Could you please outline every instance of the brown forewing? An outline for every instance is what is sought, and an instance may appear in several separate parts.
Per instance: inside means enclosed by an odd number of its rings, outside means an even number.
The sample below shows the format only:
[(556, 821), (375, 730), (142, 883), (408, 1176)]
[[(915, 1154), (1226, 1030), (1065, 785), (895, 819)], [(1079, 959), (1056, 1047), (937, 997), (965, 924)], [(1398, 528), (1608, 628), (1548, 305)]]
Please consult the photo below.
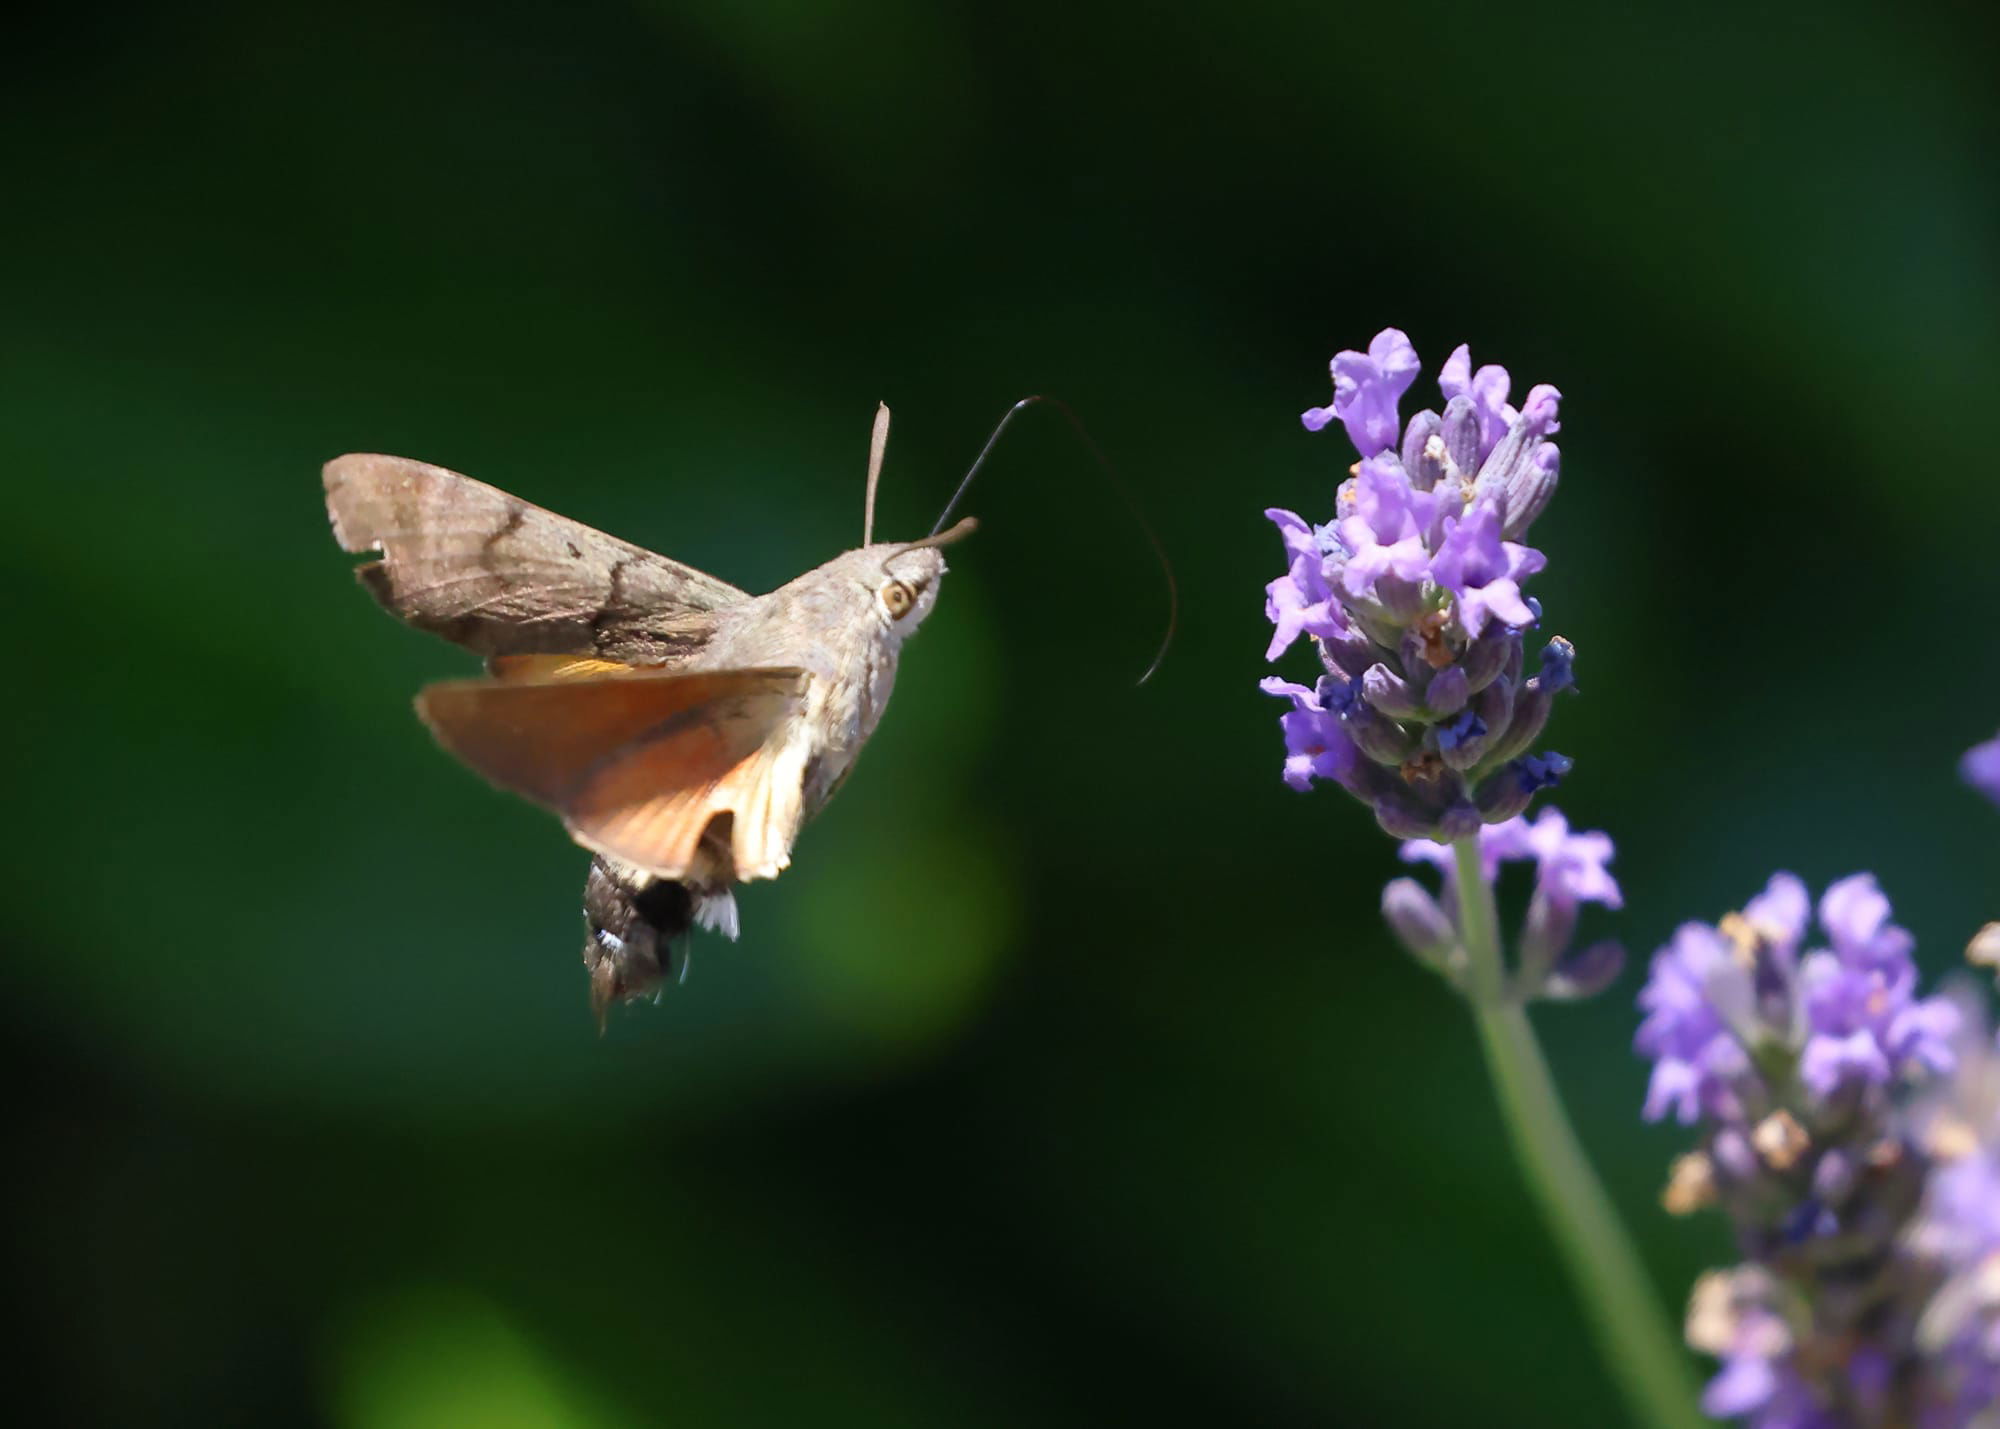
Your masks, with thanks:
[(671, 664), (697, 652), (714, 632), (713, 612), (750, 597), (720, 580), (443, 468), (389, 455), (350, 454), (328, 463), (322, 472), (328, 510), (338, 542), (351, 552), (379, 551), (382, 559), (361, 566), (356, 574), (380, 603), (405, 621), (484, 655), (548, 653), (586, 654), (629, 663)]

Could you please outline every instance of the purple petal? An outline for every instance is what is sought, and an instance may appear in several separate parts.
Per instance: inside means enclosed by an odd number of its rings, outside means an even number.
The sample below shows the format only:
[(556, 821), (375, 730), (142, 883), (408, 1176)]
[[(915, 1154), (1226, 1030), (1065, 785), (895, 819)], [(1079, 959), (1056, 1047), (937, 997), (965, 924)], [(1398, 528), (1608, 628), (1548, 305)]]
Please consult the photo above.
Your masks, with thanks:
[(1743, 910), (1745, 916), (1778, 951), (1781, 963), (1788, 967), (1794, 962), (1797, 949), (1804, 938), (1811, 913), (1811, 900), (1804, 883), (1794, 874), (1779, 872), (1770, 879), (1765, 890), (1748, 901)]
[(1897, 1062), (1908, 1068), (1921, 1067), (1936, 1075), (1948, 1075), (1956, 1063), (1955, 1041), (1962, 1019), (1959, 1007), (1947, 997), (1938, 997), (1910, 1004), (1896, 1014), (1887, 1032), (1888, 1050)]
[(1506, 434), (1518, 414), (1506, 401), (1511, 385), (1511, 379), (1506, 369), (1497, 365), (1488, 365), (1478, 369), (1472, 377), (1469, 389), (1479, 416), (1481, 437), (1480, 446), (1482, 460)]
[(1865, 1029), (1844, 1036), (1820, 1035), (1809, 1039), (1800, 1063), (1800, 1079), (1820, 1098), (1830, 1097), (1842, 1084), (1852, 1080), (1875, 1086), (1885, 1085), (1891, 1080), (1892, 1069), (1874, 1035)]
[(1420, 367), (1418, 356), (1401, 330), (1385, 329), (1371, 342), (1368, 353), (1345, 351), (1336, 355), (1332, 363), (1334, 397), (1331, 408), (1345, 426), (1358, 452), (1366, 458), (1396, 446), (1400, 428), (1398, 405), (1401, 397), (1413, 382)]
[(1703, 1412), (1713, 1418), (1731, 1418), (1749, 1414), (1768, 1403), (1778, 1391), (1778, 1376), (1771, 1360), (1759, 1354), (1739, 1354), (1725, 1360), (1720, 1372), (1705, 1388), (1700, 1402)]
[(1860, 873), (1831, 884), (1820, 901), (1819, 920), (1844, 962), (1859, 966), (1900, 970), (1908, 967), (1915, 941), (1907, 931), (1888, 922), (1891, 908), (1872, 874)]
[(1448, 530), (1430, 569), (1432, 580), (1455, 595), (1459, 624), (1475, 639), (1484, 629), (1490, 617), (1495, 617), (1518, 629), (1533, 624), (1537, 616), (1520, 593), (1519, 580), (1540, 570), (1546, 561), (1539, 551), (1500, 539), (1501, 516), (1494, 502), (1480, 501), (1456, 521), (1447, 520)]
[(1452, 353), (1440, 369), (1438, 379), (1441, 395), (1448, 404), (1455, 397), (1465, 394), (1470, 384), (1471, 372), (1469, 345), (1461, 344)]
[(1558, 407), (1562, 394), (1551, 384), (1539, 384), (1531, 389), (1520, 411), (1520, 420), (1537, 436), (1547, 436), (1559, 431)]
[(1281, 508), (1268, 508), (1263, 514), (1277, 526), (1288, 554), (1294, 556), (1318, 553), (1316, 538), (1311, 524), (1294, 512)]

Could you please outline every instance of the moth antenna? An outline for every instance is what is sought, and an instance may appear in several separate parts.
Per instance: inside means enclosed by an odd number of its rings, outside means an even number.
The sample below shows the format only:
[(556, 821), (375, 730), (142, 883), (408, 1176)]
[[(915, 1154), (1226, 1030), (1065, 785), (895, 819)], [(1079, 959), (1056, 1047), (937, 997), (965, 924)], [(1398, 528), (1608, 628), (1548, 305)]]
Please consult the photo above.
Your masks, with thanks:
[(1178, 629), (1178, 587), (1173, 568), (1160, 538), (1121, 476), (1069, 405), (1057, 398), (1039, 394), (1020, 399), (1002, 416), (933, 527), (933, 538), (942, 529), (993, 451), (1002, 434), (1017, 415), (1030, 406), (1046, 403), (1061, 413), (1100, 468), (1107, 481), (1143, 533), (1160, 566), (1168, 597), (1168, 612), (1162, 639), (1149, 665), (1135, 683), (1142, 686), (1158, 671)]
[(878, 402), (878, 409), (873, 420), (865, 494), (863, 547), (871, 543), (877, 491), (889, 433), (890, 410), (885, 403)]

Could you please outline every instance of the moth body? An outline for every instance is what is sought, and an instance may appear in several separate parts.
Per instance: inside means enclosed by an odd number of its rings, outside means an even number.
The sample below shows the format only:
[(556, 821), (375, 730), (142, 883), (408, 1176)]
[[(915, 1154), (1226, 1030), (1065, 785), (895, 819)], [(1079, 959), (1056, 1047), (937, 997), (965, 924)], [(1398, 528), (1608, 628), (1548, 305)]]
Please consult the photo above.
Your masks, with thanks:
[[(798, 668), (809, 677), (796, 733), (803, 746), (806, 815), (815, 814), (846, 775), (883, 714), (893, 687), (901, 646), (932, 609), (946, 563), (935, 548), (908, 550), (892, 544), (875, 544), (850, 551), (737, 610), (723, 612), (715, 637), (689, 665), (689, 669)], [(910, 592), (901, 615), (892, 613), (884, 592), (896, 588)]]

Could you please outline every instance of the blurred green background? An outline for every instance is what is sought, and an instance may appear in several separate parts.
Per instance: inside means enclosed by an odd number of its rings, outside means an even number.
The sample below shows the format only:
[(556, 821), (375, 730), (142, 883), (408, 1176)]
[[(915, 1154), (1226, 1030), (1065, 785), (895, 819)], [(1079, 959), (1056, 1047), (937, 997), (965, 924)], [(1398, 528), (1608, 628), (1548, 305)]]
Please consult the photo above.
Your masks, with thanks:
[[(1994, 907), (1995, 814), (1955, 783), (1956, 754), (1995, 728), (1992, 415), (2000, 378), (1990, 18), (1922, 5), (1076, 7), (694, 3), (258, 5), (201, 2), (126, 11), (52, 6), (13, 24), (0, 101), (0, 408), (16, 714), (7, 753), (5, 1056), (16, 1105), (6, 1227), (24, 1322), (5, 1393), (63, 1423), (335, 1426), (1224, 1422), (1605, 1425), (1621, 1414), (1504, 1148), (1462, 1007), (1386, 942), (1373, 911), (1394, 851), (1344, 795), (1284, 790), (1260, 589), (1280, 568), (1265, 505), (1326, 513), (1348, 448), (1299, 429), (1333, 351), (1400, 324), (1434, 369), (1456, 343), (1565, 392), (1565, 490), (1537, 531), (1550, 627), (1576, 640), (1583, 696), (1560, 707), (1549, 742), (1578, 761), (1562, 807), (1616, 837), (1629, 908), (1590, 924), (1645, 955), (1681, 918), (1721, 913), (1782, 864), (1815, 881), (1874, 867), (1939, 970)], [(1120, 463), (1171, 548), (1185, 602), (1180, 640), (1156, 681), (1135, 691), (1164, 610), (1143, 540), (1056, 418), (1025, 419), (971, 497), (979, 516), (858, 777), (807, 835), (786, 878), (747, 892), (743, 944), (700, 943), (687, 984), (594, 1035), (577, 955), (582, 857), (547, 816), (497, 795), (431, 748), (408, 698), (471, 661), (377, 612), (327, 534), (316, 469), (342, 450), (386, 450), (447, 464), (761, 591), (854, 542), (872, 405), (895, 407), (882, 528), (920, 535), (1007, 404), (1036, 390), (1064, 395)], [(1638, 1125), (1632, 972), (1598, 1004), (1539, 1014), (1573, 1110), (1670, 1301), (1727, 1249), (1716, 1221), (1670, 1222), (1653, 1199), (1680, 1134)]]

